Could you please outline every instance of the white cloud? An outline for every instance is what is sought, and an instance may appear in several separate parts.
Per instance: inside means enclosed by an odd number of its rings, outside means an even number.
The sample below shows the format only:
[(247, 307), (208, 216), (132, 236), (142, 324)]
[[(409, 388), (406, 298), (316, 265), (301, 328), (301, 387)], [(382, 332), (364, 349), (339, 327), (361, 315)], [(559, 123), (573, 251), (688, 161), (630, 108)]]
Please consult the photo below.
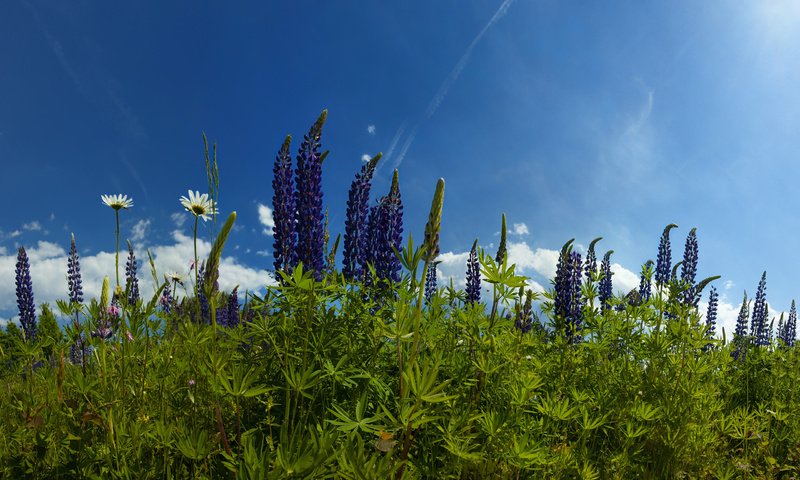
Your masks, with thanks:
[(266, 235), (272, 235), (275, 224), (274, 225), (273, 212), (269, 206), (258, 203), (258, 210), (259, 222), (265, 227), (262, 232)]
[(370, 161), (372, 157), (368, 154), (366, 154), (366, 153), (362, 155), (361, 160), (364, 163), (366, 163)]
[(509, 262), (517, 265), (517, 273), (525, 274), (532, 270), (548, 279), (554, 278), (559, 255), (559, 251), (557, 250), (538, 248), (534, 251), (526, 242), (508, 242), (508, 248)]
[(19, 230), (14, 230), (13, 232), (9, 233), (9, 237), (12, 238), (14, 238), (20, 235), (21, 235), (22, 232)]
[(261, 256), (266, 257), (270, 256), (270, 252), (267, 250), (259, 250), (255, 252), (257, 256), (258, 255)]
[(0, 255), (6, 255), (7, 253), (7, 248), (4, 246), (0, 246)]
[(32, 222), (24, 224), (23, 223), (22, 229), (26, 231), (41, 231), (42, 227), (39, 221), (32, 221)]
[[(67, 251), (55, 243), (40, 241), (37, 246), (27, 250), (30, 262), (34, 295), (37, 305), (47, 301), (54, 305), (56, 299), (65, 299), (67, 295), (66, 273), (67, 265)], [(159, 278), (174, 271), (189, 278), (185, 284), (191, 292), (192, 283), (189, 266), (194, 257), (193, 238), (176, 230), (172, 234), (172, 243), (153, 247), (149, 249), (153, 256)], [(256, 269), (242, 264), (229, 255), (221, 259), (219, 284), (222, 291), (229, 291), (238, 284), (241, 290), (262, 291), (265, 285), (274, 284), (274, 279), (265, 269)], [(103, 277), (107, 275), (113, 284), (115, 280), (114, 252), (99, 252), (80, 258), (85, 299), (99, 297)], [(0, 251), (0, 313), (11, 314), (16, 311), (15, 280), (16, 253), (9, 255), (4, 250)], [(139, 273), (140, 289), (145, 299), (153, 293), (154, 289), (145, 251), (137, 249), (135, 253), (141, 265)], [(198, 258), (206, 259), (211, 249), (210, 241), (197, 239)], [(124, 266), (120, 273), (124, 276)]]
[(376, 131), (376, 126), (374, 125), (369, 125), (367, 128), (367, 132), (371, 135), (375, 135)]
[(611, 267), (612, 275), (612, 284), (615, 291), (624, 295), (634, 289), (638, 289), (640, 281), (640, 276), (617, 263), (612, 263)]
[(49, 218), (51, 222), (52, 221), (56, 219), (54, 218), (56, 218), (54, 213), (52, 211)]
[(171, 220), (172, 220), (176, 227), (176, 228), (180, 228), (184, 225), (187, 218), (187, 216), (185, 212), (175, 212), (170, 215)]
[(527, 225), (524, 223), (513, 223), (512, 233), (516, 235), (528, 235), (529, 231)]
[(151, 223), (150, 219), (141, 219), (132, 227), (131, 232), (131, 236), (130, 241), (135, 244), (142, 242), (145, 238), (147, 230)]
[(725, 290), (729, 290), (733, 288), (735, 285), (733, 281), (732, 280), (728, 280), (723, 283), (723, 287)]

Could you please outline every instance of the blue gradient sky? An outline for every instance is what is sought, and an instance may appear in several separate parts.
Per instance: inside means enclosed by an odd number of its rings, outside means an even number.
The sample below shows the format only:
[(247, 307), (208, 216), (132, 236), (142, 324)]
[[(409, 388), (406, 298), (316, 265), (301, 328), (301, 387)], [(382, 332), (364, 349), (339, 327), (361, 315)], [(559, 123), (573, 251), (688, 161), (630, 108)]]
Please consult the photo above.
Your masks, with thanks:
[(206, 190), (201, 131), (218, 143), (222, 213), (237, 210), (240, 218), (227, 250), (227, 282), (255, 289), (265, 284), (272, 242), (259, 217), (259, 204), (271, 206), (272, 160), (287, 132), (299, 140), (324, 107), (330, 110), (322, 144), (332, 152), (324, 167), (324, 191), (334, 234), (342, 231), (347, 189), (365, 154), (387, 154), (374, 183), (374, 195), (388, 190), (392, 166), (399, 168), (408, 230), (420, 238), (436, 178), (447, 180), (442, 242), (443, 273), (462, 277), (464, 254), (476, 236), (484, 247), (495, 245), (502, 211), (516, 227), (512, 255), (524, 273), (546, 288), (554, 252), (570, 237), (585, 246), (595, 236), (605, 237), (597, 248), (615, 250), (616, 286), (629, 289), (643, 261), (655, 257), (661, 229), (673, 221), (673, 258), (681, 256), (688, 229), (697, 226), (700, 245), (699, 278), (719, 273), (723, 324), (746, 288), (753, 295), (762, 270), (767, 270), (770, 311), (786, 310), (797, 295), (794, 236), (800, 228), (796, 190), (800, 88), (800, 6), (792, 1), (571, 3), (547, 1), (325, 2), (237, 2), (237, 8), (218, 2), (117, 2), (10, 0), (0, 16), (0, 158), (0, 198), (5, 206), (0, 226), (0, 318), (14, 316), (13, 273), (16, 246), (31, 250), (37, 302), (65, 296), (64, 269), (70, 231), (75, 233), (84, 260), (88, 293), (96, 292), (103, 274), (113, 275), (113, 212), (100, 203), (100, 194), (125, 193), (134, 198), (135, 207), (123, 213), (123, 237), (134, 239), (141, 259), (149, 247), (165, 270), (186, 269), (191, 222), (177, 201), (189, 189)]

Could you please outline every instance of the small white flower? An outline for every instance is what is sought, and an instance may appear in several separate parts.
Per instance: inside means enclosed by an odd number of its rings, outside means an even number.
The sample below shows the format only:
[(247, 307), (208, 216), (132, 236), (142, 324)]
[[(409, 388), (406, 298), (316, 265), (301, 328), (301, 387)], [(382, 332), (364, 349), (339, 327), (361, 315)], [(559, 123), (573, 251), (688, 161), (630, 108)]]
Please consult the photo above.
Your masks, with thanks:
[(217, 213), (217, 210), (213, 200), (209, 198), (209, 194), (202, 194), (188, 190), (189, 197), (181, 196), (180, 201), (181, 203), (187, 211), (197, 217), (201, 218), (205, 221), (209, 220), (209, 216)]
[(133, 202), (132, 198), (130, 199), (125, 195), (120, 194), (118, 195), (101, 195), (101, 198), (104, 204), (114, 209), (114, 210), (127, 209), (133, 206)]

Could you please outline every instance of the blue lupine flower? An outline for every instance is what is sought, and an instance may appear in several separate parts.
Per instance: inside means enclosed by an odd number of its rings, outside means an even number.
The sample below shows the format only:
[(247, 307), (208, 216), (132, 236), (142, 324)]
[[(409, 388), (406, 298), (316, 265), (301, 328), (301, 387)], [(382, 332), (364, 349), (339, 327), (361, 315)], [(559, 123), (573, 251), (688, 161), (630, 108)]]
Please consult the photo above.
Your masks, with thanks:
[(480, 285), (481, 281), (480, 274), (480, 268), (477, 255), (477, 238), (474, 242), (469, 255), (467, 263), (466, 282), (466, 302), (471, 305), (480, 302)]
[(162, 294), (160, 298), (160, 303), (164, 312), (169, 315), (171, 311), (172, 299), (171, 290), (171, 286), (168, 281), (162, 291)]
[(751, 335), (755, 340), (756, 346), (765, 346), (769, 344), (768, 333), (768, 328), (766, 324), (767, 317), (766, 302), (766, 272), (763, 272), (757, 291), (753, 307), (751, 325)]
[(709, 297), (708, 308), (706, 316), (707, 336), (710, 338), (714, 337), (715, 331), (718, 302), (718, 295), (715, 287), (712, 286), (710, 292)]
[(16, 268), (16, 294), (19, 313), (19, 318), (24, 334), (26, 341), (35, 341), (37, 329), (34, 298), (28, 257), (24, 248), (19, 247)]
[(373, 280), (370, 275), (368, 264), (377, 269), (376, 265), (378, 256), (377, 254), (381, 240), (382, 233), (379, 226), (380, 211), (381, 201), (379, 200), (377, 204), (370, 207), (367, 222), (367, 232), (364, 261), (366, 262), (361, 266), (364, 273), (364, 283), (371, 284)]
[(603, 239), (602, 237), (598, 237), (591, 242), (588, 249), (586, 258), (585, 262), (584, 271), (586, 278), (586, 282), (589, 283), (593, 281), (593, 277), (597, 272), (597, 260), (595, 251), (595, 247), (596, 243)]
[(363, 267), (366, 262), (368, 239), (367, 225), (369, 212), (368, 204), (371, 187), (371, 182), (377, 163), (382, 155), (378, 154), (363, 166), (351, 184), (348, 194), (346, 213), (344, 244), (344, 256), (342, 272), (347, 280), (359, 279), (363, 278)]
[(565, 335), (570, 343), (577, 343), (581, 341), (582, 304), (581, 291), (582, 264), (580, 254), (576, 252), (570, 252), (570, 241), (562, 250), (558, 263), (556, 275), (554, 282), (555, 294), (554, 303), (555, 315), (564, 322)]
[(74, 235), (72, 235), (70, 253), (68, 259), (68, 270), (67, 274), (68, 286), (68, 293), (71, 304), (79, 304), (83, 302), (82, 280), (81, 278), (79, 258), (76, 246)]
[(204, 280), (205, 276), (204, 273), (205, 267), (204, 262), (202, 262), (198, 274), (199, 275), (198, 286), (198, 291), (197, 295), (200, 308), (200, 319), (198, 319), (198, 322), (203, 322), (210, 323), (210, 307), (208, 299), (204, 292)]
[(532, 292), (528, 290), (523, 308), (517, 312), (517, 317), (514, 326), (524, 334), (529, 332), (532, 328), (533, 322), (532, 299)]
[(324, 110), (318, 119), (305, 136), (298, 153), (297, 160), (296, 179), (297, 257), (298, 261), (303, 263), (304, 271), (312, 271), (317, 280), (321, 280), (324, 264), (324, 232), (323, 224), (324, 218), (322, 184), (322, 163), (324, 159), (324, 155), (320, 153), (320, 144), (322, 128), (327, 116), (327, 110)]
[(650, 300), (652, 294), (651, 287), (651, 280), (653, 272), (653, 267), (654, 263), (652, 260), (648, 260), (644, 265), (641, 272), (639, 290), (638, 292), (640, 301), (645, 302)]
[(686, 240), (683, 261), (681, 267), (681, 280), (687, 289), (683, 291), (682, 298), (684, 304), (689, 305), (696, 305), (696, 301), (700, 299), (695, 299), (695, 279), (697, 270), (698, 256), (698, 243), (696, 233), (696, 228), (692, 228)]
[(788, 347), (795, 347), (796, 331), (796, 326), (797, 314), (794, 300), (792, 300), (791, 306), (788, 319), (786, 324), (784, 328), (784, 341)]
[(424, 294), (425, 300), (429, 305), (431, 301), (437, 290), (437, 268), (438, 262), (431, 262), (428, 267), (426, 278)]
[(669, 233), (670, 229), (678, 227), (674, 224), (669, 224), (664, 230), (660, 240), (656, 265), (655, 278), (656, 283), (660, 285), (664, 285), (668, 283), (670, 279), (671, 263), (671, 251)]
[(240, 319), (239, 311), (238, 292), (238, 286), (233, 289), (228, 298), (227, 307), (226, 305), (227, 310), (226, 314), (227, 318), (227, 327), (234, 327), (238, 326)]
[[(273, 169), (274, 178), (272, 182), (273, 190), (273, 218), (274, 222), (273, 235), (273, 245), (274, 267), (276, 273), (282, 271), (287, 273), (297, 265), (296, 252), (296, 233), (295, 229), (296, 213), (296, 203), (290, 150), (291, 136), (287, 136), (277, 155)], [(281, 279), (280, 275), (276, 274), (276, 278)]]
[(374, 236), (375, 242), (372, 246), (374, 252), (376, 272), (380, 278), (398, 282), (400, 278), (401, 264), (395, 252), (402, 250), (403, 214), (403, 207), (399, 187), (398, 173), (395, 169), (389, 194), (381, 199), (377, 213), (376, 226), (377, 230)]
[(128, 305), (135, 305), (139, 298), (139, 290), (137, 274), (137, 268), (135, 256), (131, 243), (128, 241), (129, 253), (126, 265), (126, 290), (128, 294)]
[(612, 274), (610, 266), (610, 257), (613, 253), (613, 250), (606, 253), (602, 261), (601, 266), (602, 277), (599, 286), (599, 299), (602, 311), (606, 311), (610, 305), (609, 303), (612, 297)]
[(733, 342), (736, 348), (732, 354), (734, 359), (744, 358), (747, 347), (749, 343), (749, 339), (747, 335), (747, 331), (749, 312), (749, 306), (746, 292), (745, 290), (743, 301), (737, 319), (736, 327), (734, 333)]

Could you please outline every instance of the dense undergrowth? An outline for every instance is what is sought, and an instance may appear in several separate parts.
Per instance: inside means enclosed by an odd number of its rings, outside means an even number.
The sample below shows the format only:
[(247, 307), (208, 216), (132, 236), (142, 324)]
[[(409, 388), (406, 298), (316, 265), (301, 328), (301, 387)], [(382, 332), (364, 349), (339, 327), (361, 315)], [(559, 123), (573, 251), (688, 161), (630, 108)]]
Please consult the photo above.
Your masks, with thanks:
[[(551, 291), (532, 293), (501, 247), (495, 258), (474, 245), (465, 291), (433, 284), (444, 184), (438, 183), (424, 241), (416, 248), (411, 238), (389, 258), (380, 256), (363, 206), (369, 197), (370, 162), (356, 179), (348, 207), (345, 269), (298, 258), (301, 248), (285, 243), (277, 283), (262, 296), (247, 294), (241, 306), (235, 294), (216, 290), (214, 272), (235, 214), (223, 226), (198, 278), (197, 294), (175, 299), (175, 279), (161, 278), (150, 263), (158, 289), (150, 298), (140, 299), (130, 278), (113, 293), (109, 280), (100, 299), (75, 298), (74, 268), (71, 263), (70, 300), (58, 304), (69, 324), (61, 333), (47, 309), (36, 329), (9, 327), (3, 335), (0, 404), (0, 471), (4, 478), (623, 478), (795, 478), (800, 470), (800, 422), (797, 418), (800, 359), (793, 345), (794, 320), (780, 323), (777, 338), (764, 325), (763, 287), (753, 307), (753, 331), (746, 331), (750, 305), (745, 298), (742, 311), (744, 326), (728, 341), (713, 338), (696, 305), (706, 282), (695, 283), (691, 267), (670, 271), (667, 227), (657, 265), (644, 267), (641, 290), (613, 299), (606, 257), (599, 269), (566, 244)], [(322, 122), (317, 122), (301, 148), (298, 162), (321, 161), (317, 148)], [(491, 298), (480, 302), (475, 278), (490, 286)], [(400, 199), (398, 190), (382, 199), (372, 220), (377, 222), (382, 206)], [(335, 258), (335, 249), (316, 251), (313, 244), (305, 250), (324, 259)], [(276, 164), (276, 177), (284, 173), (288, 139)], [(298, 181), (297, 203), (312, 181)], [(283, 225), (307, 228), (292, 220)], [(303, 209), (294, 202), (288, 213)]]

